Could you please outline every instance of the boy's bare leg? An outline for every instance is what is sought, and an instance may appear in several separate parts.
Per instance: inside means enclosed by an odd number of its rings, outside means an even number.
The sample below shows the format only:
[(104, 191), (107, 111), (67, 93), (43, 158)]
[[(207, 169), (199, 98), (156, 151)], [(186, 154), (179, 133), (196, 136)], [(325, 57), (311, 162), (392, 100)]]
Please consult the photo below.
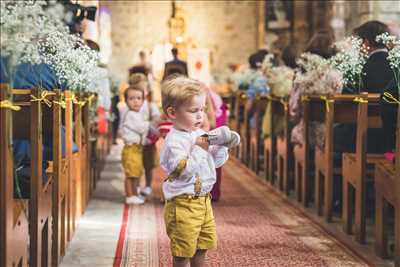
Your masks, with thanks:
[(127, 197), (136, 196), (137, 194), (137, 189), (139, 182), (139, 178), (133, 177), (127, 177), (125, 180), (125, 187), (126, 195)]
[(138, 195), (138, 187), (140, 182), (140, 178), (135, 177), (130, 180), (132, 180), (131, 185), (133, 195), (136, 196)]
[(151, 168), (149, 169), (145, 169), (145, 173), (146, 187), (151, 187), (152, 179), (153, 169)]
[(173, 257), (173, 267), (187, 267), (189, 263), (189, 259), (188, 258), (178, 257)]
[(190, 259), (191, 267), (200, 267), (204, 266), (204, 263), (206, 255), (207, 250), (204, 250), (198, 249), (193, 257)]

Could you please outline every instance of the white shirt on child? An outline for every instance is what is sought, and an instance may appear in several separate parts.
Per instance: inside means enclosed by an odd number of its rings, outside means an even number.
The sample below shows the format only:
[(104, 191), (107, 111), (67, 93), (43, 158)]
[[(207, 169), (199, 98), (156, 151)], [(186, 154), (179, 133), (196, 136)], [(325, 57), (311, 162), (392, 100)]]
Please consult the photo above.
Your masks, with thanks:
[(128, 110), (123, 114), (121, 128), (121, 136), (125, 144), (129, 145), (134, 144), (144, 145), (150, 126), (150, 122), (145, 120), (143, 114), (140, 112), (136, 112), (132, 110)]
[(221, 167), (227, 160), (229, 156), (228, 148), (223, 146), (209, 146), (208, 152), (199, 146), (195, 145), (196, 138), (206, 133), (200, 129), (193, 132), (188, 132), (182, 131), (172, 128), (166, 137), (165, 142), (161, 150), (160, 159), (160, 163), (162, 167), (169, 175), (175, 171), (182, 160), (186, 160), (185, 168), (179, 175), (170, 181), (168, 180), (163, 183), (163, 191), (165, 199), (169, 200), (177, 196), (185, 194), (191, 195), (195, 195), (194, 187), (197, 176), (201, 178), (201, 195), (205, 194), (210, 192), (216, 180), (216, 168)]
[[(150, 123), (161, 120), (160, 119), (161, 115), (160, 111), (158, 107), (155, 103), (145, 100), (140, 110), (140, 114), (141, 112), (145, 121), (149, 121), (150, 119), (150, 111), (151, 109), (152, 121)], [(123, 118), (128, 110), (129, 110), (125, 103), (125, 106), (121, 109), (120, 113), (120, 117)], [(120, 120), (119, 125), (119, 131), (122, 135), (122, 128), (123, 120)], [(152, 142), (147, 138), (145, 138), (144, 145), (150, 144)], [(154, 124), (154, 129), (155, 133), (158, 130), (155, 130), (157, 128)], [(149, 110), (149, 106), (150, 104), (150, 108)]]

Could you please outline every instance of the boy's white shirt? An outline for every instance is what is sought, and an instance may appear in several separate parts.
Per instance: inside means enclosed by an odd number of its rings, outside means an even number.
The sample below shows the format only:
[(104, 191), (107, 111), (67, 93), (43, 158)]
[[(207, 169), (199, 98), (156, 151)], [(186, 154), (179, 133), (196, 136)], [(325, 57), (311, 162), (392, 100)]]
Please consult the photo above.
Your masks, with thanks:
[(150, 126), (150, 122), (145, 121), (143, 114), (140, 112), (136, 112), (132, 110), (128, 110), (123, 114), (121, 128), (121, 136), (125, 144), (129, 145), (133, 144), (137, 144), (144, 145)]
[(210, 192), (216, 180), (216, 168), (221, 167), (228, 159), (229, 155), (227, 147), (221, 146), (210, 146), (208, 152), (199, 146), (195, 145), (195, 139), (206, 132), (200, 129), (193, 132), (188, 132), (182, 131), (172, 128), (166, 137), (165, 142), (161, 150), (160, 159), (160, 163), (162, 167), (169, 175), (177, 169), (178, 165), (182, 160), (186, 160), (185, 168), (179, 176), (170, 181), (168, 180), (163, 183), (163, 191), (165, 199), (169, 200), (177, 196), (185, 194), (194, 195), (194, 188), (196, 177), (200, 177), (202, 185), (201, 194), (205, 194)]

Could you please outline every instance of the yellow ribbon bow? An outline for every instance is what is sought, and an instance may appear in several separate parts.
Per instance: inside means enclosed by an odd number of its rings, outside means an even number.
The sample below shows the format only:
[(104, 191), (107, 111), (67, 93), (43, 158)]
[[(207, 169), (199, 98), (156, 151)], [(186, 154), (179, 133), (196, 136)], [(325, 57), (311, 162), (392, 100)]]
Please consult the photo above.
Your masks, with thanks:
[(59, 101), (53, 101), (54, 104), (58, 104), (59, 105), (64, 109), (66, 108), (66, 102), (63, 100)]
[(18, 106), (13, 104), (11, 101), (7, 100), (4, 100), (0, 102), (0, 108), (10, 109), (14, 111), (18, 111), (22, 108)]
[(69, 97), (65, 98), (65, 101), (72, 101), (72, 103), (77, 103), (76, 97), (74, 93), (73, 94), (72, 92), (71, 97)]
[(305, 95), (304, 94), (301, 98), (302, 103), (303, 102), (308, 101), (310, 100), (309, 96)]
[(392, 104), (399, 104), (400, 106), (400, 101), (397, 99), (392, 95), (388, 92), (384, 92), (383, 96), (383, 100), (384, 100), (389, 103)]
[(352, 100), (355, 102), (364, 103), (368, 103), (368, 100), (365, 99), (360, 97), (356, 97)]
[(91, 105), (94, 98), (95, 98), (95, 94), (90, 95), (87, 99), (87, 100), (89, 104), (89, 107)]
[(52, 105), (52, 102), (46, 98), (48, 97), (46, 96), (53, 95), (47, 91), (43, 91), (41, 94), (41, 95), (38, 99), (36, 96), (32, 95), (31, 96), (31, 102), (36, 102), (36, 101), (40, 102), (42, 101), (49, 107), (53, 106)]
[(321, 96), (320, 98), (325, 101), (326, 111), (329, 112), (330, 112), (329, 105), (329, 103), (333, 103), (335, 101), (331, 99), (327, 99), (329, 98), (326, 96)]
[(282, 105), (283, 105), (285, 113), (286, 112), (288, 111), (288, 102), (284, 100), (281, 99), (279, 100)]

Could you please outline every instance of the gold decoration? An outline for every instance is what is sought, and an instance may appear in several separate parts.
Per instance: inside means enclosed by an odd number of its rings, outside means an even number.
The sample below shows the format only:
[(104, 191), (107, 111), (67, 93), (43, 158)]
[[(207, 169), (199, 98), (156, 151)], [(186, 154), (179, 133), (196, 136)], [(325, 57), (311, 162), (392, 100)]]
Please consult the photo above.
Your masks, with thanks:
[(7, 100), (4, 100), (0, 102), (0, 108), (10, 109), (14, 111), (18, 111), (22, 108), (18, 106), (13, 104), (11, 101)]
[(31, 96), (31, 102), (43, 102), (49, 107), (53, 106), (52, 105), (52, 102), (48, 99), (47, 98), (48, 96), (55, 95), (55, 93), (51, 93), (47, 91), (43, 91), (41, 94), (41, 95), (38, 99), (36, 96), (32, 95)]
[(319, 98), (325, 102), (326, 110), (326, 112), (330, 112), (329, 104), (334, 102), (334, 100), (332, 99), (330, 99), (326, 96), (322, 96)]
[(396, 104), (400, 105), (400, 100), (397, 99), (392, 95), (388, 92), (384, 92), (383, 96), (383, 100), (387, 102), (388, 103), (392, 104)]
[(166, 180), (169, 180), (167, 181), (171, 182), (175, 179), (180, 176), (183, 171), (186, 167), (187, 163), (187, 160), (185, 159), (183, 159), (179, 161), (175, 170), (170, 173)]
[(202, 182), (200, 177), (198, 176), (196, 176), (196, 178), (194, 186), (194, 190), (195, 196), (199, 196), (201, 192), (202, 186)]

